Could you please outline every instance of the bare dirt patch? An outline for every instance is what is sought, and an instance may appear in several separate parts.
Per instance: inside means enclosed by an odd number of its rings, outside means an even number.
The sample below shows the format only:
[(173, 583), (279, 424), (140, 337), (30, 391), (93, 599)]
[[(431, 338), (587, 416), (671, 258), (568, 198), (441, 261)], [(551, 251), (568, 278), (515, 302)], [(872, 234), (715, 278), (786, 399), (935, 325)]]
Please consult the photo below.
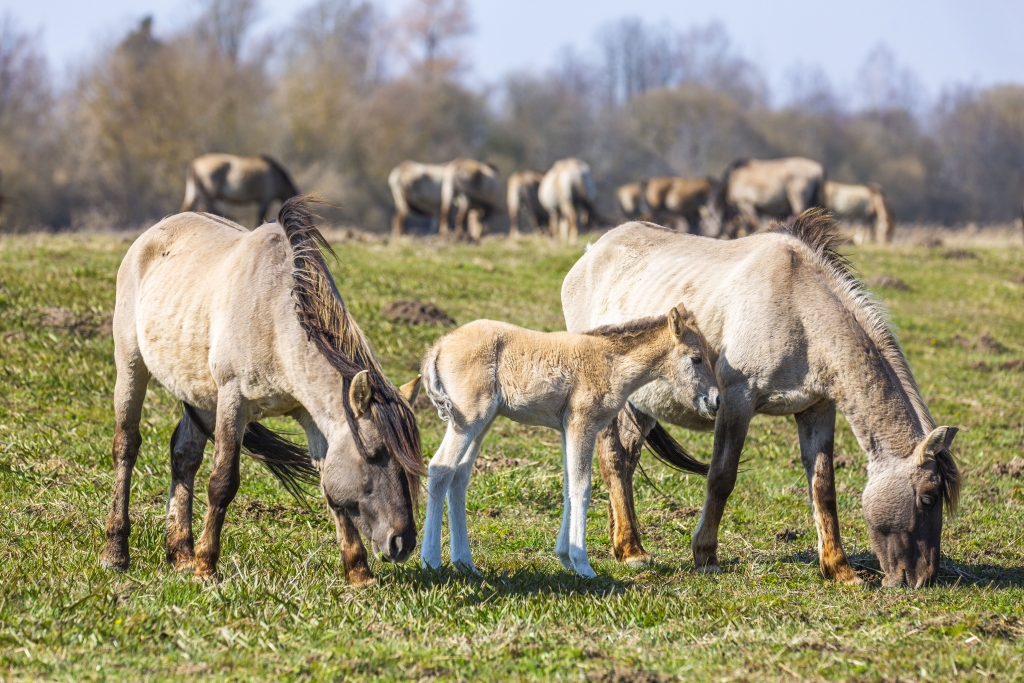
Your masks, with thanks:
[(1007, 347), (990, 334), (985, 333), (972, 340), (959, 335), (954, 335), (951, 340), (965, 349), (971, 350), (975, 350), (991, 354), (1003, 354), (1010, 350)]
[(291, 509), (281, 504), (276, 504), (268, 506), (260, 501), (254, 500), (241, 507), (241, 511), (244, 516), (258, 521), (265, 518), (277, 519), (287, 514)]
[(979, 372), (988, 373), (992, 372), (992, 368), (988, 364), (983, 361), (976, 361), (969, 364), (968, 367), (973, 370)]
[(1020, 274), (1012, 278), (1011, 279), (1012, 282), (1016, 284), (1024, 284), (1024, 274)]
[(886, 275), (878, 275), (867, 278), (864, 283), (870, 288), (884, 288), (893, 289), (899, 291), (911, 291), (910, 286), (904, 281), (897, 277)]
[(1024, 359), (1013, 359), (1002, 364), (1000, 368), (1005, 371), (1020, 371), (1024, 370)]
[(478, 457), (474, 464), (474, 469), (481, 471), (495, 471), (532, 466), (537, 464), (535, 462), (524, 458), (513, 458), (505, 456), (498, 456), (491, 458), (486, 458)]
[(851, 468), (857, 465), (854, 457), (848, 454), (841, 454), (843, 455), (836, 456), (833, 461), (833, 465), (834, 469), (838, 469)]
[(838, 492), (846, 494), (856, 498), (858, 498), (862, 495), (862, 491), (852, 486), (847, 485), (845, 482), (842, 482), (838, 485), (837, 490)]
[(997, 463), (992, 466), (992, 471), (1001, 476), (1020, 477), (1024, 476), (1024, 459), (1015, 458), (1008, 463)]
[(112, 332), (112, 316), (108, 314), (100, 314), (89, 312), (82, 314), (60, 307), (44, 307), (39, 310), (40, 314), (39, 323), (41, 327), (64, 332), (78, 334), (85, 337), (102, 336), (110, 336)]
[(666, 675), (640, 670), (618, 670), (612, 669), (604, 674), (594, 677), (588, 679), (593, 683), (666, 683), (677, 679)]
[(393, 321), (411, 325), (427, 324), (432, 325), (455, 325), (457, 321), (435, 304), (412, 299), (413, 300), (399, 300), (389, 303), (382, 311), (382, 315), (386, 318)]
[(803, 535), (800, 531), (787, 528), (774, 534), (777, 541), (786, 542), (791, 542), (796, 540)]
[(975, 253), (965, 249), (952, 249), (943, 253), (942, 257), (948, 260), (969, 260), (978, 258)]

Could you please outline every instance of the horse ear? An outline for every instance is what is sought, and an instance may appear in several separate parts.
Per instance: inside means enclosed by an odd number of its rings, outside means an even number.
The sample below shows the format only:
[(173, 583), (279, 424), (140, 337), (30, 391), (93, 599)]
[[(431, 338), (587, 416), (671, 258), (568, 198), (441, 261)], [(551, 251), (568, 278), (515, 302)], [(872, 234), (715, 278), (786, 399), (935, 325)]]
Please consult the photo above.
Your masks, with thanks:
[(416, 377), (399, 387), (399, 390), (402, 395), (411, 405), (418, 395), (421, 383), (422, 375), (417, 375)]
[(685, 330), (684, 324), (681, 316), (677, 308), (674, 308), (669, 312), (668, 319), (669, 328), (673, 335), (677, 340), (681, 340), (684, 334)]
[(918, 446), (916, 450), (917, 460), (918, 464), (922, 465), (926, 462), (935, 458), (938, 453), (949, 448), (953, 440), (959, 429), (955, 427), (943, 426), (939, 426), (926, 436)]
[(369, 380), (369, 373), (366, 369), (356, 375), (351, 382), (349, 394), (349, 402), (354, 415), (357, 419), (361, 417), (369, 407), (372, 396), (372, 391)]

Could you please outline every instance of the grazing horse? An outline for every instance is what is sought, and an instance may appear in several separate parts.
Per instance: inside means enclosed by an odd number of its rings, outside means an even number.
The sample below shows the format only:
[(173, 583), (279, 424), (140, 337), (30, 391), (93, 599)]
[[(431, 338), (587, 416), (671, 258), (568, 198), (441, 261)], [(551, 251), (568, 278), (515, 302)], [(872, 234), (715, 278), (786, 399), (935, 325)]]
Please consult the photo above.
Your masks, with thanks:
[[(277, 220), (250, 232), (232, 222), (206, 214), (184, 213), (165, 218), (136, 240), (119, 266), (113, 328), (117, 374), (115, 387), (114, 494), (107, 523), (103, 567), (127, 569), (131, 474), (141, 443), (139, 421), (149, 379), (154, 378), (187, 406), (170, 442), (172, 479), (168, 502), (167, 562), (206, 578), (216, 574), (224, 516), (239, 486), (240, 447), (264, 462), (295, 492), (301, 479), (319, 476), (322, 491), (335, 520), (346, 576), (353, 584), (372, 580), (359, 532), (371, 539), (373, 550), (387, 561), (403, 561), (415, 547), (414, 495), (422, 466), (419, 435), (410, 402), (419, 378), (399, 390), (384, 375), (366, 339), (345, 306), (319, 248), (330, 248), (316, 228), (304, 197), (285, 201)], [(214, 461), (208, 490), (209, 504), (199, 545), (193, 546), (192, 517), (194, 481), (207, 442), (214, 437)], [(255, 421), (280, 414), (294, 417), (305, 430), (309, 452), (274, 435)]]
[(743, 159), (735, 161), (726, 169), (705, 211), (705, 217), (710, 221), (709, 233), (727, 235), (730, 239), (738, 236), (744, 231), (755, 232), (759, 229), (761, 217), (784, 218), (798, 215), (808, 208), (825, 206), (824, 192), (825, 174), (823, 166), (817, 162), (800, 156), (773, 160), (757, 160)]
[[(589, 165), (576, 158), (567, 158), (555, 162), (551, 168), (544, 176), (538, 189), (539, 201), (550, 217), (549, 223), (552, 236), (563, 241), (575, 242), (578, 235), (578, 227), (581, 222), (587, 224), (598, 215), (594, 202), (596, 198), (596, 192)], [(581, 211), (585, 216), (580, 219)]]
[(471, 239), (478, 239), (483, 231), (483, 224), (500, 202), (500, 186), (496, 170), (492, 165), (469, 159), (457, 159), (444, 164), (425, 164), (413, 161), (403, 161), (391, 171), (388, 180), (397, 213), (392, 217), (392, 234), (397, 237), (405, 234), (405, 223), (410, 214), (438, 219), (438, 234), (445, 235), (452, 229), (451, 210), (455, 209), (457, 214), (454, 225), (455, 231), (460, 234), (468, 233)]
[(629, 220), (651, 220), (653, 217), (650, 212), (650, 208), (646, 205), (643, 194), (643, 182), (631, 182), (618, 187), (616, 191), (616, 199), (623, 215)]
[[(877, 184), (850, 184), (827, 181), (825, 185), (825, 207), (837, 217), (858, 224), (868, 226), (868, 241), (891, 244), (895, 226), (895, 220), (882, 189)], [(859, 243), (864, 241), (862, 234), (858, 232), (855, 239)]]
[(217, 205), (218, 201), (234, 204), (258, 203), (255, 228), (263, 223), (272, 202), (276, 200), (283, 202), (297, 195), (298, 191), (288, 173), (277, 161), (266, 155), (258, 157), (243, 157), (226, 154), (205, 154), (194, 159), (188, 166), (186, 181), (186, 190), (181, 212), (198, 210), (201, 203), (204, 210), (220, 215)]
[(680, 231), (685, 224), (690, 234), (700, 234), (701, 222), (701, 208), (706, 205), (717, 183), (714, 178), (653, 177), (642, 182), (643, 200), (649, 210), (654, 222)]
[(574, 332), (637, 318), (684, 298), (708, 342), (723, 401), (715, 421), (705, 418), (685, 402), (676, 401), (664, 383), (651, 383), (629, 397), (636, 414), (624, 414), (598, 438), (599, 464), (610, 494), (609, 528), (616, 557), (633, 565), (649, 559), (640, 544), (632, 497), (632, 478), (645, 434), (658, 419), (695, 430), (714, 430), (714, 446), (702, 515), (691, 540), (696, 569), (719, 572), (717, 551), (719, 526), (727, 499), (733, 489), (749, 424), (754, 414), (794, 415), (817, 530), (820, 567), (825, 577), (851, 583), (859, 581), (842, 550), (837, 513), (833, 461), (836, 408), (841, 409), (868, 458), (868, 480), (862, 499), (870, 540), (885, 573), (884, 585), (917, 587), (934, 580), (938, 573), (943, 502), (953, 511), (959, 496), (960, 476), (949, 449), (957, 428), (936, 425), (920, 393), (907, 360), (884, 315), (836, 249), (838, 234), (826, 211), (816, 208), (773, 230), (729, 242), (676, 233), (647, 224), (629, 223), (604, 234), (571, 269), (561, 288), (566, 327)]
[(507, 184), (507, 204), (510, 221), (510, 236), (515, 237), (519, 235), (520, 212), (521, 210), (533, 232), (537, 232), (541, 224), (546, 224), (550, 218), (538, 199), (538, 192), (540, 184), (544, 176), (538, 172), (527, 170), (513, 173), (509, 178)]
[(454, 232), (459, 236), (468, 236), (471, 241), (478, 241), (484, 232), (489, 217), (500, 204), (500, 183), (496, 167), (491, 164), (470, 159), (455, 159), (447, 164), (442, 185), (440, 234), (448, 232), (451, 209), (455, 208)]
[(591, 490), (591, 469), (596, 435), (612, 421), (637, 389), (657, 379), (671, 388), (672, 397), (712, 421), (719, 404), (718, 390), (707, 358), (707, 345), (687, 310), (680, 304), (665, 315), (595, 329), (583, 334), (537, 332), (501, 322), (479, 320), (459, 328), (436, 342), (424, 358), (422, 369), (427, 393), (448, 425), (444, 440), (429, 465), (428, 498), (421, 558), (425, 566), (437, 568), (441, 562), (441, 520), (446, 497), (448, 502), (452, 563), (475, 572), (468, 543), (466, 520), (466, 494), (473, 465), (489, 427), (500, 414), (523, 424), (549, 427), (561, 431), (563, 456), (563, 516), (555, 551), (563, 566), (585, 577), (594, 577), (585, 546), (587, 512)]

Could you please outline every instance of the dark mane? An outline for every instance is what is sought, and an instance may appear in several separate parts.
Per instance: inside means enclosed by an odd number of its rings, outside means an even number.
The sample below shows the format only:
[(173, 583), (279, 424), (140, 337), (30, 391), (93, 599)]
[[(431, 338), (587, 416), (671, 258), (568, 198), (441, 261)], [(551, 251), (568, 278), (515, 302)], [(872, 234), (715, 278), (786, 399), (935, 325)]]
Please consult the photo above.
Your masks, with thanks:
[(299, 194), (298, 190), (293, 181), (290, 175), (284, 168), (284, 167), (273, 158), (265, 154), (261, 154), (260, 158), (269, 164), (280, 176), (284, 182), (287, 189), (291, 196), (293, 197)]
[[(395, 387), (384, 374), (368, 342), (348, 312), (320, 249), (337, 256), (314, 224), (315, 215), (309, 205), (322, 202), (311, 196), (298, 196), (285, 201), (277, 217), (293, 248), (293, 290), (299, 322), (309, 338), (342, 378), (344, 395), (348, 395), (352, 378), (363, 370), (369, 371), (372, 400), (369, 413), (383, 440), (411, 477), (424, 475), (421, 445), (414, 413)], [(346, 418), (360, 452), (366, 457), (370, 456), (360, 436), (349, 403), (345, 401)]]
[(637, 319), (618, 324), (603, 325), (582, 333), (590, 336), (609, 337), (631, 337), (643, 334), (666, 326), (668, 317), (667, 315), (654, 316)]
[[(905, 355), (887, 320), (886, 313), (865, 287), (849, 260), (837, 251), (842, 241), (832, 214), (823, 208), (809, 208), (797, 217), (782, 224), (775, 224), (769, 232), (792, 236), (810, 248), (818, 260), (833, 290), (875, 346), (891, 378), (901, 390), (901, 394), (912, 414), (917, 418), (921, 432), (926, 435), (937, 426), (925, 403)], [(944, 501), (951, 511), (955, 510), (959, 498), (961, 477), (951, 453), (945, 449), (936, 456), (935, 460), (942, 483)]]
[(726, 215), (728, 207), (727, 205), (728, 191), (730, 184), (732, 172), (737, 169), (746, 166), (751, 160), (748, 158), (740, 158), (731, 162), (723, 172), (721, 178), (717, 183), (713, 192), (713, 201), (716, 208), (723, 213), (723, 220), (728, 220), (730, 217)]

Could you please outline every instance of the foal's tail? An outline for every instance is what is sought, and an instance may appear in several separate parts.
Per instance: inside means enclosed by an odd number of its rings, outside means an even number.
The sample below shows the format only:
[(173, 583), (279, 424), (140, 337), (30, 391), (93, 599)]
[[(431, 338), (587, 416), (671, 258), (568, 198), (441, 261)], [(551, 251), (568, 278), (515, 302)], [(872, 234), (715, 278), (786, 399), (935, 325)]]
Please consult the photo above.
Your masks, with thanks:
[[(318, 486), (320, 478), (320, 472), (313, 464), (308, 450), (282, 437), (282, 436), (257, 422), (247, 424), (243, 435), (242, 447), (251, 458), (266, 466), (291, 495), (304, 507), (308, 508), (308, 486)], [(214, 441), (214, 434), (198, 416), (194, 407), (185, 402), (184, 407), (187, 416), (206, 437), (210, 442)]]
[(435, 344), (428, 352), (423, 361), (421, 368), (421, 373), (424, 379), (423, 385), (427, 395), (437, 410), (440, 418), (446, 422), (450, 422), (452, 418), (453, 406), (452, 402), (441, 382), (437, 368), (437, 360), (440, 350), (439, 345)]
[(646, 444), (658, 459), (664, 463), (677, 469), (697, 474), (706, 477), (709, 471), (709, 465), (697, 460), (686, 451), (683, 446), (674, 439), (660, 423), (655, 423), (654, 427), (646, 438)]

